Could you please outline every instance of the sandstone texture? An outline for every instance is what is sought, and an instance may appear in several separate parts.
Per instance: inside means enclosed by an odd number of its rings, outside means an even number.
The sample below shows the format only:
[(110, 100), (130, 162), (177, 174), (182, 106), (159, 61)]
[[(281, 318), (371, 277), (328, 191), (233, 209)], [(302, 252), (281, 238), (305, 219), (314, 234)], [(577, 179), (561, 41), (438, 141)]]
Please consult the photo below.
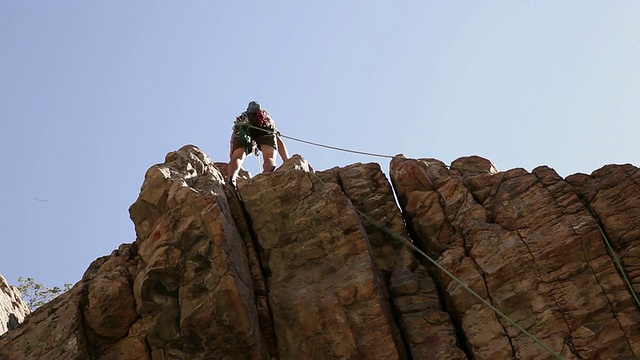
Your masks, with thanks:
[(26, 315), (30, 314), (30, 310), (27, 303), (23, 299), (17, 287), (9, 285), (6, 279), (0, 273), (0, 335), (8, 331), (16, 328), (18, 324), (23, 322)]
[(593, 172), (590, 176), (583, 174), (572, 175), (566, 179), (574, 188), (579, 196), (591, 212), (610, 242), (616, 254), (624, 265), (624, 270), (632, 284), (636, 294), (640, 293), (640, 195), (640, 171), (636, 166), (628, 165), (609, 165)]
[[(430, 159), (419, 160), (396, 157), (391, 164), (391, 175), (410, 228), (416, 233), (422, 246), (446, 269), (562, 357), (580, 359), (610, 359), (635, 358), (639, 356), (640, 314), (631, 292), (616, 269), (598, 227), (598, 221), (589, 210), (587, 195), (579, 195), (573, 186), (547, 167), (536, 168), (530, 173), (520, 168), (499, 173), (485, 161), (467, 161), (463, 170), (452, 170)], [(435, 279), (443, 294), (447, 309), (465, 339), (469, 353), (478, 359), (513, 358), (554, 358), (552, 354), (481, 303), (442, 271), (435, 270)], [(638, 217), (630, 210), (624, 215), (635, 219), (629, 223), (619, 223), (618, 232), (632, 234), (637, 228)], [(620, 200), (609, 196), (600, 203), (602, 214), (617, 211), (609, 209)], [(628, 191), (629, 203), (638, 203), (640, 192)], [(626, 174), (634, 173), (629, 167)]]
[[(292, 157), (273, 173), (255, 175), (243, 173), (237, 189), (225, 185), (226, 163), (213, 163), (199, 148), (189, 145), (167, 155), (163, 163), (152, 166), (146, 173), (139, 197), (129, 209), (137, 239), (92, 262), (82, 279), (71, 290), (35, 311), (0, 338), (0, 359), (121, 359), (125, 360), (202, 359), (588, 359), (632, 359), (640, 357), (640, 312), (636, 294), (640, 289), (640, 170), (632, 165), (608, 165), (590, 175), (578, 174), (563, 179), (548, 167), (500, 171), (489, 160), (476, 156), (460, 158), (449, 166), (436, 159), (408, 159), (398, 154), (391, 162), (390, 181), (377, 163), (357, 164), (316, 172), (300, 154)], [(0, 281), (0, 298), (12, 290)], [(11, 312), (21, 306), (14, 294)], [(472, 291), (497, 310), (482, 302)]]
[[(392, 237), (392, 233), (410, 242), (401, 212), (396, 203), (391, 185), (377, 163), (363, 164), (359, 163), (342, 168), (335, 168), (318, 174), (324, 181), (337, 183), (359, 213), (360, 220), (366, 232), (373, 251), (375, 264), (384, 281), (385, 292), (393, 306), (405, 343), (412, 358), (466, 359), (466, 356), (458, 344), (454, 327), (448, 314), (442, 309), (434, 283), (426, 269), (403, 243)], [(390, 232), (382, 231), (383, 227)]]

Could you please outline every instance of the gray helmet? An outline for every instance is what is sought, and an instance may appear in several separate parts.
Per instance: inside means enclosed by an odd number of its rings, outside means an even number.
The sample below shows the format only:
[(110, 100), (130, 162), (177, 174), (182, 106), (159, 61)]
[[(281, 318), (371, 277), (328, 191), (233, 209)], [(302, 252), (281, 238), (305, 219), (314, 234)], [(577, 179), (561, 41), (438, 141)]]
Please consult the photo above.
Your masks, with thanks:
[(261, 106), (258, 102), (254, 101), (252, 101), (248, 104), (247, 111), (249, 113), (256, 113), (261, 110)]

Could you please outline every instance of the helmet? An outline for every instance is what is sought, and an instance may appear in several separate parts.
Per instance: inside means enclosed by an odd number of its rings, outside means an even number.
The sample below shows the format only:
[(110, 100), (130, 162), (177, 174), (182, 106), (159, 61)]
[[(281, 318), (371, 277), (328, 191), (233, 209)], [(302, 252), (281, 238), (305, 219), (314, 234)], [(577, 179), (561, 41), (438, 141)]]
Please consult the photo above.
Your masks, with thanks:
[(255, 113), (261, 110), (261, 106), (258, 102), (254, 101), (250, 101), (248, 105), (247, 110), (248, 113)]

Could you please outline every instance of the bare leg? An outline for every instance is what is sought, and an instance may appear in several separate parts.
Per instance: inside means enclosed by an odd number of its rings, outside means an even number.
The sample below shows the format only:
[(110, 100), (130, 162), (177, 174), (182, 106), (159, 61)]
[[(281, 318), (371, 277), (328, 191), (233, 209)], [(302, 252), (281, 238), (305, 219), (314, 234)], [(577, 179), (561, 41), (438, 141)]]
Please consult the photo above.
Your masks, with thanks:
[(239, 148), (234, 150), (231, 154), (231, 159), (228, 166), (227, 170), (228, 176), (227, 181), (235, 186), (237, 175), (238, 177), (239, 170), (243, 163), (246, 157), (245, 148)]
[(278, 137), (277, 135), (277, 140), (278, 152), (283, 161), (287, 161), (289, 158), (289, 153), (287, 148), (284, 142), (279, 135)]
[(261, 145), (260, 149), (263, 154), (264, 163), (263, 166), (263, 171), (265, 173), (274, 171), (276, 167), (276, 152), (275, 148), (269, 145)]

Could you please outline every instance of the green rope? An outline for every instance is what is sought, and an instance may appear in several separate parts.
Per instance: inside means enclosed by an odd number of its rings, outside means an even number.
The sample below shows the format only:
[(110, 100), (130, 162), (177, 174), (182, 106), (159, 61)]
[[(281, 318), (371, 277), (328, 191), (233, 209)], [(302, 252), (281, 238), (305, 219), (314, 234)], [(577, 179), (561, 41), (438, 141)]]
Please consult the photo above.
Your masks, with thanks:
[[(564, 359), (561, 355), (542, 342), (536, 337), (530, 333), (470, 288), (461, 280), (451, 273), (409, 241), (398, 235), (384, 225), (380, 225), (376, 220), (356, 209), (357, 212), (366, 218), (383, 231), (421, 255), (431, 263), (456, 282), (485, 305), (492, 309), (495, 313), (510, 323), (517, 329), (558, 359)], [(394, 156), (354, 150), (317, 143), (285, 135), (275, 131), (259, 128), (249, 124), (245, 124), (240, 130), (241, 137), (248, 155), (252, 150), (247, 148), (244, 135), (248, 138), (249, 145), (252, 139), (248, 135), (248, 129), (251, 128), (258, 129), (285, 138), (307, 144), (339, 151), (377, 157), (394, 159)], [(633, 289), (632, 285), (619, 261), (618, 257), (609, 240), (598, 222), (599, 229), (615, 263), (622, 275), (634, 298), (640, 308), (640, 300)], [(426, 162), (427, 165), (443, 166), (452, 170), (465, 170), (486, 173), (491, 173), (489, 170), (452, 166), (434, 162)], [(318, 176), (314, 174), (319, 180), (324, 183)], [(247, 130), (243, 133), (243, 128)]]
[[(498, 309), (469, 287), (462, 281), (409, 241), (402, 237), (396, 234), (391, 230), (366, 214), (356, 209), (357, 212), (366, 218), (383, 231), (421, 255), (431, 263), (456, 282), (485, 305), (492, 309), (493, 311), (554, 356), (559, 359), (565, 359), (561, 355), (542, 342), (536, 337), (530, 333), (505, 314)], [(251, 153), (251, 148), (247, 148), (246, 137), (250, 147), (251, 145), (251, 139), (248, 135), (248, 128), (258, 129), (285, 138), (307, 144), (339, 151), (384, 158), (394, 158), (394, 156), (354, 150), (337, 147), (309, 141), (285, 135), (275, 131), (259, 128), (249, 124), (245, 124), (240, 128), (241, 140), (242, 140), (248, 155)], [(640, 307), (640, 301), (616, 253), (607, 236), (598, 221), (597, 223), (598, 227), (602, 235), (615, 263), (638, 306)], [(491, 173), (489, 170), (452, 166), (434, 162), (426, 162), (428, 166), (432, 165), (441, 166), (454, 170), (465, 170), (486, 173)], [(325, 182), (314, 173), (313, 174), (323, 183)]]
[(356, 209), (356, 211), (380, 229), (413, 250), (417, 252), (448, 276), (454, 280), (467, 291), (474, 296), (485, 305), (492, 309), (493, 311), (511, 324), (524, 334), (532, 339), (536, 343), (560, 360), (565, 358), (552, 349), (519, 325), (513, 320), (490, 303), (464, 283), (464, 282), (447, 270), (436, 261), (430, 257), (411, 242), (395, 233), (387, 227), (379, 224), (379, 222), (366, 214)]
[(599, 221), (598, 222), (596, 218), (596, 223), (610, 253), (610, 255), (622, 276), (632, 295), (637, 305), (640, 307), (640, 301), (629, 279), (623, 266), (620, 262), (619, 257), (617, 253), (614, 249), (608, 237), (605, 233)]
[[(292, 140), (316, 146), (340, 151), (385, 158), (394, 158), (394, 156), (367, 152), (347, 149), (323, 144), (309, 141), (285, 135), (272, 131), (261, 129), (267, 132)], [(614, 261), (618, 269), (622, 275), (634, 298), (637, 305), (640, 307), (640, 301), (630, 281), (627, 276), (623, 266), (620, 262), (616, 253), (608, 238), (604, 232), (600, 224), (597, 224)], [(452, 170), (463, 170), (487, 173), (491, 173), (491, 171), (482, 169), (453, 166), (434, 162), (426, 162), (427, 165), (443, 166)], [(251, 125), (249, 127), (260, 129)], [(432, 261), (434, 260), (430, 259), (428, 260)]]
[[(519, 325), (513, 320), (490, 303), (464, 283), (464, 282), (450, 272), (408, 240), (398, 235), (385, 225), (382, 225), (375, 219), (354, 207), (356, 212), (361, 215), (377, 227), (411, 249), (417, 252), (455, 281), (467, 291), (474, 296), (485, 305), (492, 309), (494, 312), (506, 320), (524, 334), (532, 339), (536, 343), (553, 355), (558, 359), (565, 360), (561, 355), (539, 340), (539, 339)], [(326, 183), (317, 174), (312, 173), (322, 184)]]

